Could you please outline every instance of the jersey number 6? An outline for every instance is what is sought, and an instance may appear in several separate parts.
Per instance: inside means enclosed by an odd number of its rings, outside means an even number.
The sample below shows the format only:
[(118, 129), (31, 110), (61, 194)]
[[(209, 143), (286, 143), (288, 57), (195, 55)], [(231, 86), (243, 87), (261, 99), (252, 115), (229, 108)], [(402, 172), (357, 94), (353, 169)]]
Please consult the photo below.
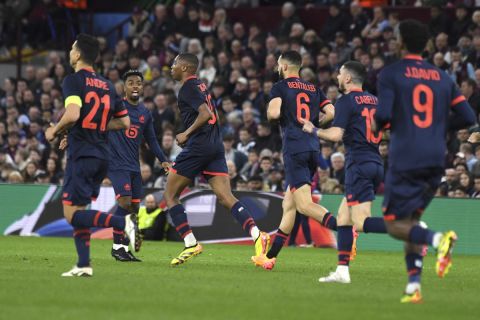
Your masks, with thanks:
[(88, 105), (93, 99), (93, 107), (83, 120), (82, 123), (82, 128), (87, 129), (96, 130), (98, 125), (97, 123), (93, 121), (94, 118), (97, 113), (101, 102), (103, 105), (103, 110), (101, 118), (100, 129), (102, 132), (106, 130), (107, 121), (107, 117), (110, 109), (110, 98), (109, 94), (102, 96), (101, 100), (97, 92), (91, 91), (86, 94), (85, 101)]
[[(302, 124), (304, 120), (310, 120), (310, 108), (308, 104), (306, 104), (310, 102), (310, 98), (309, 97), (306, 93), (302, 92), (298, 94), (297, 93), (296, 100), (297, 110), (296, 114), (297, 118), (297, 121)], [(302, 111), (304, 111), (305, 115), (303, 117), (302, 115)]]

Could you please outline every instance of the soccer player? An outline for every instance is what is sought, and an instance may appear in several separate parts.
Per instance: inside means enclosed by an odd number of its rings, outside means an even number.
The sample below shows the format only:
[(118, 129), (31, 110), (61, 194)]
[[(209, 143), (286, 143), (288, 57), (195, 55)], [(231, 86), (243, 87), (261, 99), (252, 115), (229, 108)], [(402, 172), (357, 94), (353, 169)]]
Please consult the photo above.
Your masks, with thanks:
[(340, 90), (345, 94), (335, 103), (335, 114), (332, 127), (324, 130), (318, 129), (310, 122), (306, 120), (303, 128), (304, 132), (312, 133), (320, 139), (337, 142), (343, 140), (346, 151), (346, 160), (345, 195), (339, 208), (337, 219), (337, 233), (338, 263), (336, 271), (325, 277), (320, 278), (319, 282), (329, 282), (350, 283), (349, 264), (353, 242), (353, 225), (357, 231), (362, 231), (366, 233), (386, 233), (386, 228), (382, 217), (371, 217), (371, 208), (372, 202), (375, 198), (375, 191), (383, 179), (383, 161), (379, 153), (378, 147), (383, 133), (373, 134), (371, 124), (377, 107), (378, 99), (373, 95), (363, 90), (362, 87), (366, 77), (366, 69), (361, 63), (354, 61), (349, 61), (342, 66), (337, 77)]
[(240, 201), (233, 196), (231, 189), (217, 114), (206, 85), (195, 76), (199, 63), (198, 58), (192, 54), (184, 53), (176, 57), (171, 68), (172, 78), (182, 84), (178, 96), (178, 105), (184, 126), (186, 130), (176, 136), (177, 143), (184, 148), (178, 156), (169, 174), (164, 195), (173, 223), (177, 231), (185, 241), (185, 247), (179, 255), (171, 261), (171, 265), (175, 266), (183, 263), (202, 252), (202, 247), (197, 241), (190, 228), (184, 206), (179, 202), (179, 197), (184, 188), (190, 184), (197, 174), (202, 173), (207, 179), (219, 202), (229, 210), (245, 231), (249, 232), (255, 243), (255, 251), (257, 255), (264, 254), (269, 246), (269, 235), (259, 230), (247, 209)]
[(421, 288), (422, 257), (421, 252), (423, 244), (433, 246), (437, 251), (436, 274), (444, 278), (452, 264), (452, 250), (457, 237), (454, 231), (436, 232), (419, 226), (419, 218), (432, 199), (440, 183), (444, 170), (447, 126), (451, 129), (465, 128), (475, 123), (475, 116), (470, 106), (453, 81), (445, 72), (423, 60), (421, 55), (429, 38), (426, 26), (414, 20), (404, 20), (399, 27), (398, 43), (405, 54), (403, 59), (384, 68), (378, 78), (378, 107), (375, 116), (376, 128), (382, 128), (386, 123), (391, 123), (391, 138), (389, 152), (389, 167), (386, 174), (385, 195), (383, 204), (384, 218), (388, 233), (393, 237), (405, 242), (405, 257), (408, 274), (408, 283), (401, 303), (418, 303), (422, 301)]
[[(150, 149), (161, 163), (163, 168), (167, 170), (170, 166), (156, 139), (151, 112), (139, 101), (143, 91), (143, 76), (141, 72), (137, 70), (129, 70), (123, 76), (125, 92), (125, 98), (124, 102), (130, 118), (130, 127), (126, 130), (113, 131), (109, 133), (110, 159), (108, 171), (108, 177), (111, 181), (118, 201), (118, 205), (115, 215), (123, 217), (127, 215), (131, 212), (136, 213), (138, 212), (140, 200), (142, 195), (142, 180), (140, 172), (139, 157), (139, 148), (143, 138), (144, 138)], [(118, 261), (140, 261), (128, 250), (129, 238), (125, 237), (122, 229), (113, 228), (113, 247), (111, 253), (114, 258)]]
[(297, 211), (318, 221), (324, 226), (333, 230), (337, 228), (335, 217), (324, 207), (314, 203), (311, 196), (311, 186), (312, 178), (317, 168), (318, 155), (320, 148), (319, 139), (314, 136), (303, 131), (302, 127), (305, 120), (317, 122), (322, 111), (326, 114), (323, 121), (328, 121), (333, 118), (334, 112), (333, 106), (320, 90), (310, 83), (299, 78), (302, 59), (300, 54), (295, 51), (287, 51), (278, 58), (278, 70), (281, 80), (273, 86), (270, 95), (270, 100), (267, 111), (267, 116), (270, 121), (279, 120), (283, 135), (283, 157), (285, 169), (287, 189), (283, 201), (283, 216), (272, 246), (266, 255), (254, 256), (252, 260), (256, 266), (261, 266), (267, 270), (271, 270), (276, 262), (276, 258), (293, 228)]
[(131, 214), (124, 217), (115, 216), (94, 210), (86, 210), (86, 206), (98, 195), (101, 182), (106, 175), (109, 162), (107, 139), (107, 130), (116, 130), (127, 129), (131, 123), (128, 114), (121, 100), (116, 94), (113, 84), (96, 73), (92, 67), (99, 52), (98, 40), (90, 35), (80, 34), (72, 46), (70, 53), (70, 63), (76, 73), (66, 76), (62, 85), (65, 101), (65, 113), (57, 124), (47, 129), (45, 134), (48, 141), (53, 141), (57, 135), (63, 135), (68, 129), (67, 165), (62, 193), (64, 216), (74, 229), (74, 239), (79, 259), (76, 265), (69, 271), (61, 275), (66, 277), (79, 276), (93, 276), (93, 270), (90, 264), (89, 252), (91, 227), (112, 227), (125, 231), (136, 251), (140, 249), (141, 241), (138, 231), (138, 227)]

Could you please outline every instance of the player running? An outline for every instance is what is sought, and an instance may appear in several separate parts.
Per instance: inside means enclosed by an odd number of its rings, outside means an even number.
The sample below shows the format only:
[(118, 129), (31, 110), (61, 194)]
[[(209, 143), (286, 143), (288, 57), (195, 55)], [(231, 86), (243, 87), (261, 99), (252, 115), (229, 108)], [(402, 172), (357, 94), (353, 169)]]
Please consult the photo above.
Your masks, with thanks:
[(70, 63), (76, 72), (64, 79), (62, 86), (65, 99), (65, 113), (59, 122), (45, 131), (46, 138), (51, 141), (68, 130), (67, 165), (62, 193), (64, 216), (74, 229), (74, 239), (79, 259), (76, 265), (69, 271), (61, 275), (66, 277), (77, 276), (93, 276), (93, 270), (90, 264), (89, 252), (91, 227), (113, 227), (120, 230), (124, 230), (136, 251), (140, 249), (141, 243), (137, 225), (131, 215), (120, 217), (93, 210), (86, 210), (86, 206), (98, 195), (101, 183), (106, 174), (109, 162), (107, 139), (107, 130), (119, 130), (128, 128), (130, 124), (128, 114), (121, 100), (116, 94), (112, 83), (95, 73), (92, 66), (99, 53), (99, 44), (97, 39), (89, 35), (80, 34), (72, 47), (70, 54)]
[(336, 271), (325, 277), (320, 278), (319, 282), (329, 282), (350, 283), (349, 264), (353, 242), (353, 225), (357, 231), (362, 231), (366, 233), (387, 233), (383, 218), (377, 217), (371, 217), (371, 208), (372, 202), (375, 198), (375, 191), (383, 179), (384, 172), (383, 163), (378, 148), (383, 133), (374, 134), (371, 129), (371, 123), (377, 107), (378, 99), (373, 95), (363, 90), (362, 87), (366, 77), (366, 69), (361, 63), (354, 61), (348, 61), (341, 67), (338, 77), (339, 88), (344, 94), (335, 105), (335, 116), (331, 127), (325, 130), (317, 129), (311, 122), (306, 120), (303, 128), (304, 132), (312, 133), (320, 139), (337, 142), (343, 140), (346, 150), (346, 157), (345, 196), (342, 200), (337, 217), (337, 233), (338, 263)]
[(234, 217), (240, 224), (245, 231), (249, 232), (255, 243), (255, 249), (256, 255), (265, 254), (269, 244), (269, 235), (259, 230), (245, 206), (232, 195), (224, 151), (217, 114), (211, 100), (211, 96), (207, 90), (207, 86), (195, 76), (199, 63), (198, 58), (192, 54), (184, 53), (176, 57), (171, 68), (172, 78), (182, 84), (178, 96), (178, 106), (186, 130), (176, 136), (177, 143), (184, 148), (178, 156), (169, 174), (164, 195), (173, 223), (177, 231), (185, 241), (185, 248), (178, 256), (171, 261), (171, 265), (175, 266), (183, 263), (202, 252), (202, 247), (197, 241), (193, 234), (188, 222), (184, 206), (179, 202), (179, 196), (186, 186), (190, 185), (197, 174), (202, 173), (207, 179), (220, 204), (229, 209)]
[(257, 266), (261, 266), (265, 269), (270, 270), (274, 267), (278, 255), (294, 225), (297, 210), (305, 215), (313, 218), (329, 229), (337, 230), (337, 223), (335, 217), (324, 207), (314, 203), (311, 196), (311, 182), (317, 167), (318, 155), (320, 147), (318, 138), (301, 130), (305, 120), (317, 122), (322, 109), (326, 114), (325, 122), (333, 118), (334, 111), (333, 106), (320, 90), (310, 83), (299, 78), (299, 72), (302, 60), (301, 55), (295, 51), (287, 51), (278, 58), (278, 70), (281, 80), (272, 87), (267, 114), (268, 120), (279, 120), (283, 135), (283, 157), (284, 161), (287, 187), (282, 205), (283, 209), (282, 219), (271, 248), (266, 255), (257, 255), (251, 259)]
[(470, 106), (453, 81), (445, 72), (423, 60), (421, 56), (429, 37), (426, 26), (414, 20), (405, 20), (400, 24), (398, 42), (406, 54), (400, 61), (384, 68), (379, 77), (378, 85), (379, 101), (377, 111), (375, 115), (376, 127), (380, 128), (387, 123), (391, 123), (391, 139), (389, 151), (389, 167), (386, 175), (385, 194), (383, 205), (384, 217), (388, 233), (393, 237), (405, 242), (405, 257), (409, 279), (401, 303), (420, 303), (422, 299), (420, 283), (423, 259), (421, 252), (423, 244), (433, 246), (437, 251), (436, 272), (440, 278), (447, 274), (452, 264), (452, 250), (457, 237), (454, 231), (438, 232), (423, 228), (419, 224), (420, 217), (432, 199), (440, 183), (444, 170), (447, 129), (459, 129), (475, 124), (475, 116)]
[[(131, 124), (127, 130), (109, 132), (110, 159), (108, 171), (108, 177), (111, 181), (118, 201), (118, 205), (115, 215), (120, 216), (126, 216), (130, 212), (137, 213), (142, 193), (142, 180), (140, 172), (139, 157), (139, 148), (143, 138), (144, 138), (152, 152), (161, 163), (163, 168), (167, 170), (170, 166), (156, 139), (151, 112), (139, 101), (143, 91), (143, 76), (141, 72), (137, 70), (129, 70), (123, 76), (125, 92), (125, 97), (124, 104), (128, 112)], [(140, 261), (128, 250), (129, 238), (125, 237), (122, 229), (113, 228), (113, 247), (111, 253), (114, 258), (118, 261)]]

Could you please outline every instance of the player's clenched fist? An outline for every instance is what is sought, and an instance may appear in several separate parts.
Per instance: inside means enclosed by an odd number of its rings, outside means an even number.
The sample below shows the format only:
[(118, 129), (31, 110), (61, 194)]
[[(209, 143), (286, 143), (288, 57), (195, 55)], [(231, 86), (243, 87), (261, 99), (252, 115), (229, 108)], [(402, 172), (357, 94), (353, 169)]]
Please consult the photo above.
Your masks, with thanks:
[(177, 134), (176, 137), (177, 144), (182, 147), (185, 145), (188, 139), (188, 137), (186, 133), (184, 132)]
[(315, 128), (312, 122), (311, 122), (307, 120), (303, 120), (303, 126), (302, 130), (305, 132), (310, 133), (312, 133), (314, 128)]
[(468, 142), (473, 143), (480, 143), (480, 132), (473, 132), (468, 139)]

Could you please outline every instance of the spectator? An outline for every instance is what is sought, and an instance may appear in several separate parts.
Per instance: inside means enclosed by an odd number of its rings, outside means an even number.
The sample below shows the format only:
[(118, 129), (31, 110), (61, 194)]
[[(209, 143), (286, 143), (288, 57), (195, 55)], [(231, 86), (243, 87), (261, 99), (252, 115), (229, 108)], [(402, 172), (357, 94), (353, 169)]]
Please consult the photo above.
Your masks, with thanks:
[(233, 148), (234, 139), (232, 135), (225, 135), (223, 138), (223, 143), (225, 151), (225, 157), (227, 161), (229, 160), (235, 163), (236, 168), (243, 168), (243, 167), (247, 161), (247, 156), (241, 152)]
[(443, 178), (441, 183), (439, 187), (440, 191), (440, 195), (444, 196), (448, 196), (449, 192), (453, 191), (458, 185), (459, 183), (455, 170), (451, 168), (449, 168), (445, 170), (445, 177)]
[(449, 32), (450, 35), (449, 40), (450, 45), (455, 45), (459, 39), (462, 35), (467, 33), (471, 24), (470, 16), (469, 18), (468, 13), (468, 9), (464, 4), (460, 4), (456, 6), (455, 14), (455, 18), (452, 23)]
[(378, 6), (373, 8), (373, 19), (370, 23), (366, 25), (361, 34), (363, 38), (371, 40), (375, 40), (380, 38), (384, 29), (390, 24), (386, 18), (384, 9)]
[(168, 125), (175, 125), (175, 115), (171, 108), (167, 106), (167, 102), (165, 94), (157, 94), (154, 99), (154, 104), (155, 108), (153, 112), (153, 116), (155, 131), (158, 136), (162, 136), (163, 128)]
[(447, 72), (451, 77), (457, 84), (461, 84), (462, 81), (469, 79), (475, 80), (475, 72), (472, 64), (468, 62), (463, 60), (462, 54), (460, 48), (454, 47), (451, 52), (451, 64), (450, 68)]
[(151, 22), (150, 22), (148, 13), (137, 6), (134, 6), (133, 13), (131, 19), (128, 25), (128, 31), (127, 33), (130, 40), (136, 39), (140, 39), (141, 36), (149, 31), (151, 27)]
[(277, 135), (272, 133), (271, 126), (268, 122), (261, 122), (257, 127), (257, 137), (255, 140), (256, 143), (254, 148), (256, 149), (259, 154), (263, 149), (268, 149), (274, 152), (279, 152), (281, 149), (281, 138)]
[(238, 175), (237, 168), (234, 162), (230, 160), (227, 160), (227, 164), (228, 172), (230, 180), (231, 188), (233, 190), (237, 190), (237, 185), (238, 181), (245, 181), (246, 179), (245, 177), (239, 174)]
[(249, 131), (247, 127), (242, 127), (239, 131), (239, 141), (236, 148), (238, 151), (242, 152), (246, 155), (248, 155), (248, 153), (255, 145), (255, 141), (253, 140)]
[(248, 179), (248, 186), (247, 186), (249, 191), (262, 191), (263, 189), (263, 181), (262, 177), (258, 176), (253, 176)]
[(259, 169), (259, 156), (258, 152), (254, 149), (250, 149), (248, 153), (248, 157), (247, 161), (240, 171), (240, 175), (244, 176), (248, 178), (252, 177)]
[(281, 11), (282, 19), (278, 28), (278, 36), (284, 38), (288, 37), (292, 26), (294, 23), (298, 23), (300, 22), (300, 18), (296, 15), (295, 11), (296, 11), (295, 5), (291, 2), (285, 2), (282, 7)]
[(163, 240), (165, 236), (165, 231), (167, 223), (167, 216), (165, 212), (157, 205), (155, 198), (153, 194), (148, 194), (145, 198), (144, 202), (146, 206), (141, 206), (138, 213), (139, 228), (144, 240)]
[(336, 3), (332, 3), (329, 7), (329, 15), (326, 20), (321, 33), (320, 32), (320, 37), (328, 42), (334, 41), (337, 32), (346, 32), (348, 24), (347, 16), (340, 10), (340, 6)]
[(166, 15), (168, 15), (167, 8), (164, 4), (160, 4), (160, 3), (155, 6), (154, 11), (154, 18), (149, 31), (153, 36), (158, 45), (162, 44), (165, 39), (167, 35), (171, 34), (173, 30), (173, 25)]
[(460, 175), (459, 184), (461, 188), (463, 188), (468, 196), (470, 197), (474, 194), (473, 181), (472, 176), (468, 173), (463, 173), (461, 174)]
[(449, 25), (450, 23), (448, 18), (444, 11), (440, 5), (433, 5), (430, 9), (430, 16), (429, 25), (428, 23), (430, 33), (432, 36), (436, 36), (441, 33), (447, 33), (448, 31)]
[(364, 28), (365, 28), (368, 23), (368, 16), (364, 12), (358, 1), (352, 1), (350, 5), (350, 12), (351, 18), (349, 26), (347, 33), (351, 39), (355, 37), (360, 37)]
[(340, 184), (344, 184), (345, 178), (345, 158), (343, 153), (338, 152), (331, 154), (331, 161), (332, 165), (331, 178), (335, 178)]
[(152, 170), (150, 166), (147, 164), (142, 164), (140, 168), (141, 172), (142, 182), (142, 186), (145, 188), (152, 188), (154, 185), (155, 180), (152, 174)]
[(475, 176), (474, 179), (474, 191), (471, 196), (473, 198), (480, 198), (480, 176)]

